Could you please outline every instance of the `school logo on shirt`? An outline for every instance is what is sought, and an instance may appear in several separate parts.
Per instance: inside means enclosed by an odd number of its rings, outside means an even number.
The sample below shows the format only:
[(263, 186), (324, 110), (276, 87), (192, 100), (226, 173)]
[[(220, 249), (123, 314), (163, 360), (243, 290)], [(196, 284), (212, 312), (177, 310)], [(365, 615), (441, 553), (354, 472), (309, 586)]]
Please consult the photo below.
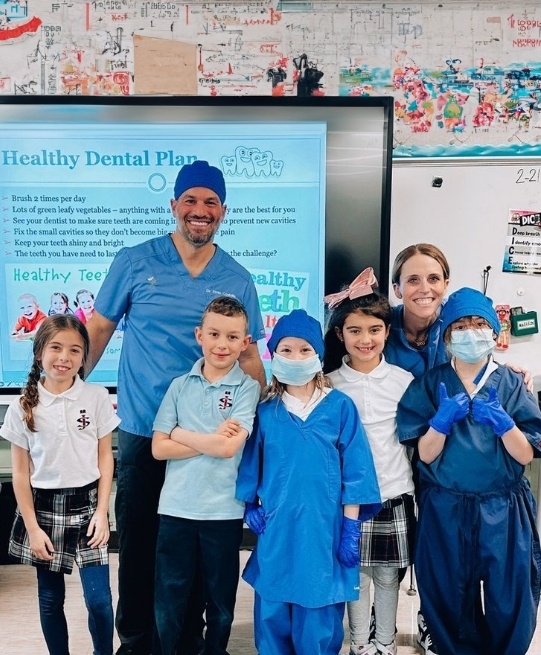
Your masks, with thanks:
[(223, 396), (219, 400), (219, 408), (220, 410), (224, 410), (229, 408), (232, 407), (231, 391), (225, 391)]
[(80, 412), (80, 416), (77, 420), (78, 426), (78, 430), (82, 430), (86, 428), (90, 423), (90, 419), (87, 414), (85, 409), (81, 409)]

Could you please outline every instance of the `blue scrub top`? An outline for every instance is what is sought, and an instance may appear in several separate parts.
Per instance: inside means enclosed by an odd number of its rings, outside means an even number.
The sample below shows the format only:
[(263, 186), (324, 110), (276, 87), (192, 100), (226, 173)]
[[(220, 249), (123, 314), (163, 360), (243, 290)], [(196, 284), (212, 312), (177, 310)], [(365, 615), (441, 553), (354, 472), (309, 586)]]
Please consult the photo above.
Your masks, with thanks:
[[(476, 422), (470, 412), (465, 418), (455, 422), (440, 454), (431, 464), (418, 462), (420, 484), (436, 485), (456, 492), (477, 493), (497, 492), (515, 485), (522, 479), (525, 467), (514, 459), (506, 450), (501, 439), (497, 437), (491, 427)], [(449, 397), (467, 391), (449, 362), (426, 373), (422, 378), (413, 380), (398, 405), (397, 421), (399, 440), (407, 445), (415, 445), (416, 440), (425, 434), (429, 427), (428, 422), (435, 414), (439, 405), (439, 384), (444, 381)], [(499, 364), (497, 369), (491, 373), (477, 394), (477, 398), (488, 398), (490, 386), (496, 388), (500, 402), (533, 447), (535, 456), (541, 456), (541, 412), (535, 399), (527, 390), (523, 382), (523, 376)]]
[(303, 422), (288, 412), (281, 400), (275, 399), (259, 404), (255, 430), (245, 446), (237, 480), (237, 498), (254, 503), (259, 497), (266, 516), (266, 530), (261, 534), (242, 577), (267, 601), (293, 603), (312, 609), (359, 598), (359, 573), (357, 567), (346, 568), (336, 559), (345, 504), (377, 504), (381, 502), (374, 464), (369, 444), (353, 401), (339, 390), (331, 390)]
[(253, 342), (265, 337), (256, 290), (249, 272), (219, 247), (205, 269), (195, 278), (190, 275), (176, 249), (170, 235), (164, 235), (130, 248), (123, 248), (116, 255), (96, 299), (95, 309), (106, 318), (116, 323), (124, 316), (124, 328), (118, 380), (118, 412), (123, 430), (142, 436), (151, 437), (153, 421), (167, 389), (174, 378), (188, 372), (201, 355), (201, 350), (195, 339), (194, 330), (200, 322), (203, 311), (211, 300), (221, 295), (229, 295), (238, 299), (245, 307), (249, 318), (249, 331)]
[(412, 373), (416, 378), (432, 368), (449, 360), (449, 356), (445, 346), (441, 332), (441, 319), (439, 318), (429, 327), (426, 347), (419, 349), (414, 348), (408, 341), (405, 334), (403, 325), (404, 307), (400, 305), (392, 308), (390, 332), (384, 350), (385, 357), (387, 361)]

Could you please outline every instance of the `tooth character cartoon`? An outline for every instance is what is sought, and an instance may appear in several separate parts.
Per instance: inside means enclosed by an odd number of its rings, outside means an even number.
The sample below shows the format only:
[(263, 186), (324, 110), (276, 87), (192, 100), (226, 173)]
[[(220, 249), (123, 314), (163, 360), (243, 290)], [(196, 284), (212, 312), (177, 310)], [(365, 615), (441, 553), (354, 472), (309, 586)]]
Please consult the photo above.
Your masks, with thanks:
[(244, 146), (238, 146), (235, 151), (236, 163), (236, 174), (239, 175), (245, 174), (248, 177), (252, 177), (254, 173), (254, 168), (249, 149)]
[(268, 151), (263, 152), (257, 151), (252, 154), (252, 159), (254, 166), (254, 173), (257, 177), (262, 175), (266, 177), (270, 176), (270, 163), (272, 159), (272, 152)]
[(284, 162), (281, 160), (272, 160), (270, 163), (270, 175), (278, 177), (281, 176), (284, 165)]
[(222, 172), (226, 175), (230, 175), (232, 176), (236, 174), (236, 161), (235, 156), (229, 155), (225, 155), (221, 157), (221, 164)]

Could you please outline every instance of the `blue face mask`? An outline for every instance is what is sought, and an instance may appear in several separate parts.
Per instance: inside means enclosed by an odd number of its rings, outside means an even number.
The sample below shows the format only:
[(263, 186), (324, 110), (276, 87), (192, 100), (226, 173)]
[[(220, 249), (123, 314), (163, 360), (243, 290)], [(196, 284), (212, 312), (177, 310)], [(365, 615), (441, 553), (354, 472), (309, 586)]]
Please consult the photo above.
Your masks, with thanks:
[(493, 336), (493, 331), (490, 327), (480, 329), (470, 329), (451, 332), (451, 340), (448, 345), (448, 349), (454, 357), (467, 363), (476, 363), (484, 359), (491, 353), (495, 346), (495, 342)]
[(318, 372), (322, 371), (322, 363), (317, 355), (301, 360), (292, 360), (275, 353), (272, 359), (271, 366), (271, 371), (278, 381), (283, 384), (297, 386), (303, 386), (312, 380)]

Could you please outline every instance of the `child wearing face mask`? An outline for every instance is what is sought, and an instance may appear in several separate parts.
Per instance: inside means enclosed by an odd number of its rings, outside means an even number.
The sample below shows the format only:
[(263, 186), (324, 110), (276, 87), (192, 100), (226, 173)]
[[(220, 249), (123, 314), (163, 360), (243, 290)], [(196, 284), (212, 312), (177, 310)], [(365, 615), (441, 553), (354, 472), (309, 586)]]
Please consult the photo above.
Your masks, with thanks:
[(525, 465), (541, 453), (541, 413), (538, 405), (523, 383), (522, 376), (494, 362), (491, 355), (501, 326), (490, 299), (474, 289), (462, 288), (450, 296), (442, 311), (442, 331), (452, 361), (433, 369), (411, 383), (399, 404), (397, 419), (400, 442), (417, 447), (419, 458), (419, 518), (416, 538), (415, 565), (423, 609), (439, 654), (474, 653), (496, 653), (500, 655), (525, 655), (535, 630), (541, 578), (541, 553), (535, 521), (535, 502), (524, 474)]
[(380, 495), (371, 451), (353, 401), (340, 391), (331, 389), (322, 369), (324, 346), (320, 323), (302, 310), (295, 310), (277, 322), (268, 344), (272, 357), (272, 379), (258, 408), (254, 432), (245, 446), (237, 480), (237, 497), (246, 502), (245, 521), (258, 536), (258, 541), (242, 576), (255, 590), (254, 629), (257, 652), (263, 655), (338, 655), (342, 646), (345, 602), (359, 597), (359, 542), (361, 535), (360, 511), (368, 518), (381, 509)]

